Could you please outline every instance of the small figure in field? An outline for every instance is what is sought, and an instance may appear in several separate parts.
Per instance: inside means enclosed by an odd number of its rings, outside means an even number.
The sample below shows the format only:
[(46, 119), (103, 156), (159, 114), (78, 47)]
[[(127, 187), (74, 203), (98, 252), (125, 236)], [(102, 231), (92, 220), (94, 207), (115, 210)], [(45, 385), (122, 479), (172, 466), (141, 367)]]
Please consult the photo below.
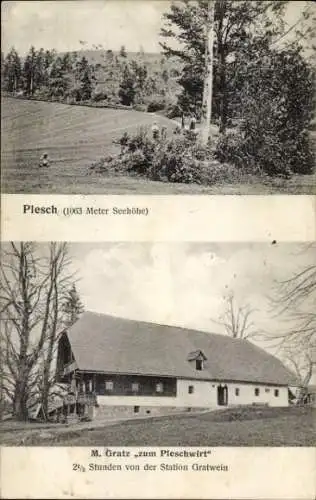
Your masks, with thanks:
[(167, 138), (167, 127), (165, 126), (163, 126), (161, 130), (161, 139), (164, 140)]
[(158, 127), (157, 122), (154, 122), (151, 129), (152, 131), (152, 137), (154, 140), (158, 140), (159, 138), (159, 125)]
[(194, 115), (191, 117), (190, 124), (190, 130), (193, 131), (196, 129), (196, 119)]
[(50, 161), (47, 153), (43, 153), (40, 158), (39, 166), (42, 167), (49, 167), (50, 163)]
[(192, 115), (190, 120), (190, 124), (189, 131), (191, 135), (191, 137), (195, 140), (196, 140), (198, 135), (198, 128), (197, 130), (196, 125), (197, 121), (195, 115)]

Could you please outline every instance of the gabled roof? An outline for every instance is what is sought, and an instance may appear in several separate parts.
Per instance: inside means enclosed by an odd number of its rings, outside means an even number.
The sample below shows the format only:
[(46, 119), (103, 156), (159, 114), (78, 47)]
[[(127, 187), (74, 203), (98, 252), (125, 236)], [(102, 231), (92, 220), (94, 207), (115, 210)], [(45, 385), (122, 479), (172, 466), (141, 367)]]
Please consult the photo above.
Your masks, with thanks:
[[(189, 329), (125, 319), (97, 313), (85, 312), (80, 318), (66, 333), (69, 339), (73, 354), (79, 370), (96, 372), (130, 374), (167, 376), (181, 378), (253, 382), (269, 384), (288, 385), (293, 379), (293, 374), (287, 370), (279, 360), (262, 349), (245, 340), (234, 339), (224, 335), (213, 334)], [(208, 358), (204, 361), (203, 370), (197, 372), (195, 365), (188, 361), (189, 354), (200, 350)]]
[(187, 359), (188, 361), (201, 360), (207, 360), (207, 358), (201, 350), (196, 350), (198, 351), (190, 352), (188, 355)]

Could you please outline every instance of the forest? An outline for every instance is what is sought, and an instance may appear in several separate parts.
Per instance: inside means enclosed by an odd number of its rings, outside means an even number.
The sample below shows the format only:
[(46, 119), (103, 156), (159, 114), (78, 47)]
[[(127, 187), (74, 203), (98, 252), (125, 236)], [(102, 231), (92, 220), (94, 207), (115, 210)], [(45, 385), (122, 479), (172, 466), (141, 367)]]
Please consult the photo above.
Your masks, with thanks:
[(135, 53), (127, 53), (124, 45), (118, 53), (110, 49), (106, 50), (101, 47), (93, 50), (83, 50), (76, 52), (59, 54), (54, 50), (36, 49), (33, 45), (23, 59), (13, 47), (5, 57), (2, 53), (2, 89), (7, 92), (30, 98), (39, 98), (71, 104), (84, 102), (99, 103), (104, 106), (117, 105), (132, 106), (142, 111), (155, 111), (166, 108), (176, 101), (175, 94), (178, 86), (177, 81), (180, 71), (172, 68), (172, 64), (164, 56), (157, 54), (146, 54), (142, 51)]

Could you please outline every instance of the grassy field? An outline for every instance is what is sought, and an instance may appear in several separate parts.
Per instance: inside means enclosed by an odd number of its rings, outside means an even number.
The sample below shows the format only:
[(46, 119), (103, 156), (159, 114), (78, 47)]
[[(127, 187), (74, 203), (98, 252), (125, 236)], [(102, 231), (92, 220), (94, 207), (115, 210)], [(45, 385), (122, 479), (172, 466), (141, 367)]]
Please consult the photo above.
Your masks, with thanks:
[(8, 427), (0, 433), (2, 445), (31, 445), (42, 446), (46, 445), (73, 446), (242, 446), (312, 446), (316, 445), (315, 420), (315, 409), (302, 407), (278, 408), (259, 408), (251, 407), (240, 409), (229, 409), (197, 414), (170, 415), (163, 417), (135, 419), (117, 423), (109, 422), (103, 426), (94, 427), (86, 428), (77, 429), (54, 427), (32, 430), (31, 424), (28, 430), (11, 432)]
[[(109, 191), (114, 193), (118, 190), (136, 192), (138, 183), (138, 179), (105, 179), (105, 183), (98, 175), (92, 176), (88, 175), (88, 166), (101, 157), (111, 152), (115, 147), (113, 140), (120, 137), (125, 132), (135, 132), (139, 126), (151, 126), (154, 120), (159, 121), (161, 125), (174, 126), (171, 121), (163, 117), (154, 117), (150, 114), (127, 110), (101, 109), (53, 103), (2, 98), (2, 146), (1, 154), (3, 191), (9, 193), (93, 193), (97, 192), (106, 193), (109, 183)], [(46, 151), (53, 162), (49, 169), (38, 169), (39, 156)]]
[[(175, 126), (173, 122), (163, 117), (129, 110), (100, 109), (53, 103), (2, 98), (2, 142), (1, 155), (2, 177), (2, 191), (8, 193), (111, 194), (273, 194), (281, 193), (298, 194), (316, 194), (316, 176), (296, 176), (289, 180), (274, 179), (263, 183), (261, 179), (252, 178), (241, 184), (236, 183), (212, 186), (155, 182), (140, 178), (103, 176), (95, 173), (89, 173), (88, 167), (103, 156), (109, 154), (115, 147), (112, 140), (121, 136), (125, 131), (134, 132), (141, 126), (150, 126), (155, 120), (171, 129)], [(53, 161), (49, 169), (38, 169), (39, 157), (45, 150)]]

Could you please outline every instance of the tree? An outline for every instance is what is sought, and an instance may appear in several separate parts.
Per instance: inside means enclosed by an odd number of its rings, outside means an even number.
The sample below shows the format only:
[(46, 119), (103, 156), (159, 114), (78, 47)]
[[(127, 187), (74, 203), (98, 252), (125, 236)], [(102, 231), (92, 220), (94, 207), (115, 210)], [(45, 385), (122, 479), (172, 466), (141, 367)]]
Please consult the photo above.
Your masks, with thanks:
[(123, 105), (129, 106), (133, 104), (135, 99), (136, 92), (135, 85), (135, 81), (131, 72), (130, 71), (129, 67), (126, 65), (123, 72), (122, 79), (120, 83), (119, 90), (118, 94), (120, 98)]
[(137, 61), (133, 60), (131, 61), (130, 70), (132, 74), (133, 72), (136, 84), (136, 85), (141, 93), (144, 89), (146, 81), (148, 75), (148, 71), (145, 64), (138, 64)]
[(259, 333), (255, 326), (254, 322), (251, 319), (252, 314), (253, 316), (254, 311), (248, 304), (243, 306), (239, 306), (236, 301), (234, 294), (230, 293), (226, 300), (226, 305), (225, 310), (219, 322), (215, 322), (225, 328), (226, 334), (233, 338), (244, 339), (254, 338), (258, 336)]
[(124, 45), (122, 45), (119, 52), (120, 57), (126, 58), (127, 56), (126, 49)]
[[(240, 65), (245, 66), (245, 62), (238, 52), (246, 46), (250, 46), (257, 37), (270, 41), (279, 36), (283, 29), (283, 25), (281, 17), (287, 2), (273, 1), (260, 2), (250, 1), (216, 0), (214, 7), (214, 51), (213, 55), (214, 73), (213, 81), (214, 89), (214, 97), (213, 104), (215, 115), (220, 117), (220, 126), (222, 133), (226, 129), (229, 110), (230, 86)], [(210, 73), (209, 66), (210, 55), (205, 41), (211, 28), (205, 29), (210, 24), (209, 11), (209, 1), (193, 2), (182, 2), (171, 4), (170, 11), (163, 15), (167, 26), (161, 30), (162, 37), (169, 38), (176, 38), (180, 45), (180, 49), (175, 49), (165, 43), (161, 44), (166, 56), (176, 56), (183, 62), (183, 72), (179, 82), (183, 89), (179, 102), (186, 111), (190, 102), (197, 114), (201, 113), (204, 82)]]
[(24, 62), (23, 69), (24, 89), (27, 95), (33, 95), (35, 91), (35, 87), (36, 81), (35, 82), (36, 70), (36, 56), (37, 56), (35, 48), (32, 46), (29, 51)]
[(250, 171), (258, 171), (270, 175), (278, 175), (288, 177), (295, 173), (307, 174), (314, 171), (314, 154), (309, 131), (314, 112), (315, 86), (315, 73), (309, 62), (303, 57), (302, 48), (298, 46), (291, 46), (280, 51), (262, 48), (262, 59), (258, 60), (254, 55), (248, 54), (248, 77), (246, 83), (243, 74), (236, 78), (235, 86), (237, 90), (234, 100), (235, 111), (239, 120), (239, 127), (234, 131), (228, 133), (218, 141), (216, 148), (216, 156), (221, 161), (232, 163), (239, 168), (246, 168)]
[(167, 69), (163, 69), (162, 73), (161, 75), (163, 80), (165, 84), (167, 84), (169, 79), (169, 74)]
[(50, 310), (50, 318), (42, 351), (39, 354), (39, 366), (40, 370), (38, 384), (43, 413), (45, 418), (48, 418), (48, 409), (50, 392), (55, 382), (55, 376), (54, 363), (58, 339), (60, 331), (64, 323), (63, 309), (63, 305), (68, 284), (72, 276), (68, 269), (70, 262), (68, 255), (67, 244), (62, 244), (50, 243), (49, 254), (46, 265), (49, 275), (49, 290), (52, 289), (49, 306)]
[(67, 327), (70, 326), (76, 322), (80, 316), (84, 311), (84, 307), (81, 301), (75, 285), (74, 283), (67, 293), (63, 306), (63, 310), (65, 318), (64, 319), (65, 324)]
[(52, 382), (52, 372), (56, 342), (59, 329), (62, 323), (62, 306), (65, 290), (68, 286), (71, 275), (68, 270), (69, 262), (66, 244), (51, 243), (48, 248), (48, 255), (42, 256), (36, 244), (29, 242), (23, 242), (19, 244), (12, 243), (3, 252), (0, 271), (1, 283), (1, 318), (4, 349), (4, 391), (11, 400), (13, 405), (13, 413), (18, 420), (26, 420), (28, 416), (28, 403), (35, 398), (42, 402), (44, 411), (47, 415), (48, 400)]
[(277, 283), (271, 301), (272, 305), (279, 317), (289, 323), (289, 327), (278, 333), (270, 334), (266, 339), (275, 345), (285, 360), (294, 370), (303, 389), (307, 387), (311, 377), (316, 351), (316, 312), (315, 308), (316, 298), (316, 265), (310, 265), (303, 268), (287, 279)]
[(35, 60), (34, 81), (34, 86), (36, 90), (39, 89), (45, 85), (45, 79), (46, 75), (45, 66), (46, 61), (45, 52), (43, 48), (40, 48), (36, 53)]
[(63, 62), (61, 58), (57, 57), (52, 63), (49, 76), (48, 88), (49, 96), (57, 98), (63, 98), (70, 86), (70, 79), (69, 75), (63, 67)]
[(284, 362), (294, 373), (298, 382), (300, 390), (298, 395), (299, 399), (303, 398), (305, 394), (313, 373), (313, 366), (315, 362), (313, 358), (313, 354), (311, 345), (303, 343), (298, 347), (292, 346), (291, 345), (283, 346), (280, 353), (282, 358)]
[(303, 343), (310, 345), (314, 348), (316, 347), (316, 311), (314, 306), (316, 301), (316, 265), (311, 265), (304, 268), (299, 272), (296, 273), (288, 279), (278, 283), (275, 295), (271, 300), (273, 305), (280, 314), (287, 315), (291, 325), (290, 329), (274, 336), (274, 338), (279, 339), (282, 344), (291, 344), (291, 346), (298, 347)]
[(87, 68), (82, 75), (80, 82), (80, 100), (88, 100), (91, 98), (92, 90), (92, 83), (89, 70)]
[(61, 67), (62, 71), (70, 73), (71, 71), (72, 73), (73, 65), (72, 57), (71, 53), (67, 52), (61, 57)]
[[(213, 58), (214, 36), (214, 26), (215, 4), (214, 0), (209, 0), (208, 5), (205, 42), (205, 73), (203, 85), (202, 117), (203, 121), (202, 132), (202, 145), (207, 146), (210, 134), (210, 129), (212, 109), (213, 93)], [(224, 116), (226, 121), (226, 113), (222, 115), (221, 126), (222, 130), (226, 125), (223, 120)]]
[(4, 89), (10, 92), (16, 92), (20, 88), (21, 82), (22, 71), (20, 58), (15, 48), (12, 48), (5, 58), (3, 62), (3, 76), (2, 74)]
[(87, 59), (83, 56), (76, 64), (76, 78), (80, 85), (75, 89), (76, 95), (76, 100), (89, 100), (91, 97), (93, 88), (92, 85), (92, 69)]

